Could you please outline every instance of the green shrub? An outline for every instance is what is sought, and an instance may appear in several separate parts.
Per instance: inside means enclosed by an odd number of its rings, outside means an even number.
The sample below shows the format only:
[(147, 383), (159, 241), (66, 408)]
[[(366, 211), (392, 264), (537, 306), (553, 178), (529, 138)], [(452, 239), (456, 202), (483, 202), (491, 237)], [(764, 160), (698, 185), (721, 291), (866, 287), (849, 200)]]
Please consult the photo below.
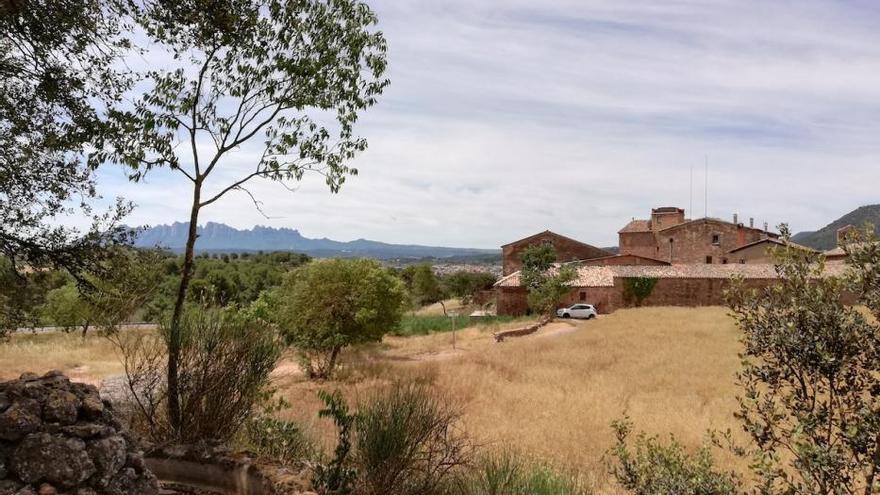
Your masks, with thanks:
[(642, 433), (637, 436), (632, 449), (627, 443), (627, 438), (631, 432), (632, 424), (628, 419), (612, 423), (618, 440), (609, 453), (617, 461), (610, 464), (610, 472), (624, 489), (635, 495), (733, 495), (738, 493), (740, 481), (736, 474), (716, 470), (713, 460), (707, 447), (702, 448), (693, 454), (689, 453), (673, 437), (668, 445), (661, 444), (656, 437), (648, 437)]
[(352, 415), (339, 393), (320, 395), (327, 407), (320, 415), (333, 418), (339, 432), (339, 439), (333, 459), (327, 464), (316, 468), (315, 484), (320, 494), (395, 495), (445, 495), (453, 473), (468, 461), (471, 450), (468, 440), (456, 431), (459, 415), (445, 401), (437, 397), (422, 383), (395, 384), (388, 390), (372, 397)]
[[(453, 329), (453, 319), (449, 317), (440, 315), (420, 315), (408, 314), (403, 316), (401, 322), (390, 334), (397, 336), (410, 336), (427, 335), (433, 333), (448, 332)], [(481, 318), (474, 323), (468, 317), (459, 315), (456, 319), (455, 328), (460, 329), (476, 325), (482, 329), (496, 327), (500, 324), (523, 320), (528, 320), (532, 318), (501, 315)]]
[(269, 403), (260, 413), (256, 414), (247, 421), (238, 439), (237, 446), (262, 458), (285, 465), (293, 465), (317, 458), (319, 450), (315, 443), (304, 432), (296, 423), (278, 418), (277, 413), (288, 406), (284, 401)]
[(250, 320), (230, 311), (210, 310), (191, 308), (186, 311), (181, 322), (181, 349), (179, 363), (179, 389), (183, 423), (179, 435), (172, 435), (161, 413), (167, 403), (166, 368), (163, 340), (168, 338), (169, 331), (166, 325), (160, 325), (159, 337), (137, 332), (120, 332), (112, 337), (120, 348), (136, 424), (140, 425), (155, 440), (193, 442), (208, 440), (230, 441), (252, 416), (254, 409), (266, 396), (269, 384), (269, 374), (274, 369), (283, 347), (273, 328), (264, 322)]
[(360, 475), (359, 485), (364, 495), (408, 495), (440, 493), (443, 485), (454, 469), (466, 462), (470, 451), (468, 441), (455, 430), (460, 416), (444, 401), (436, 397), (424, 384), (395, 384), (389, 391), (374, 396), (358, 413), (354, 459)]
[(452, 495), (585, 495), (589, 492), (581, 486), (576, 477), (562, 473), (546, 465), (529, 463), (509, 451), (483, 457), (471, 468), (457, 478), (451, 490)]
[(623, 299), (628, 304), (634, 304), (639, 307), (642, 304), (643, 300), (650, 296), (656, 286), (658, 279), (653, 277), (630, 277), (623, 279)]

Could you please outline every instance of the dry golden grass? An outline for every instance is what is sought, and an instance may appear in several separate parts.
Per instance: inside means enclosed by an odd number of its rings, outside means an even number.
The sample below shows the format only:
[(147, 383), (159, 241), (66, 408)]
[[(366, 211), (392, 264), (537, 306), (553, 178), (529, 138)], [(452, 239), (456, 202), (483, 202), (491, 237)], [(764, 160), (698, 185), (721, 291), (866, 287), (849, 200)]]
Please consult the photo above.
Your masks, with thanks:
[[(299, 372), (291, 352), (273, 374), (277, 388), (293, 406), (282, 414), (300, 422), (330, 450), (335, 437), (331, 422), (316, 418), (321, 406), (316, 391), (340, 389), (353, 402), (398, 380), (416, 378), (429, 382), (460, 405), (466, 430), (482, 445), (509, 447), (580, 472), (596, 493), (619, 493), (603, 465), (602, 456), (613, 443), (610, 422), (628, 413), (640, 430), (662, 435), (673, 434), (691, 448), (704, 442), (707, 429), (738, 429), (732, 413), (736, 406), (733, 376), (738, 367), (739, 332), (723, 308), (643, 308), (619, 311), (588, 322), (556, 321), (533, 335), (495, 343), (491, 331), (525, 325), (521, 320), (487, 328), (470, 327), (456, 333), (456, 348), (453, 352), (451, 332), (418, 337), (387, 337), (382, 343), (345, 352), (340, 376), (333, 382), (309, 382)], [(106, 376), (122, 374), (114, 346), (101, 336), (55, 335), (15, 335), (10, 342), (0, 345), (0, 379), (10, 379), (25, 371), (40, 373), (59, 368), (75, 378), (96, 383)], [(720, 454), (721, 467), (739, 467), (732, 459)]]
[[(348, 365), (337, 382), (312, 384), (295, 375), (280, 378), (278, 383), (293, 406), (288, 414), (322, 436), (326, 446), (332, 443), (332, 429), (328, 423), (314, 419), (320, 404), (315, 395), (317, 390), (340, 388), (353, 401), (400, 378), (417, 377), (430, 382), (461, 405), (466, 430), (482, 444), (512, 447), (520, 451), (579, 471), (596, 493), (618, 493), (601, 459), (614, 440), (609, 424), (628, 413), (638, 429), (665, 436), (671, 433), (688, 446), (697, 447), (705, 441), (707, 429), (737, 429), (732, 413), (736, 405), (733, 375), (738, 368), (738, 330), (723, 308), (645, 308), (619, 311), (590, 322), (558, 323), (533, 335), (495, 344), (489, 331), (470, 329), (460, 333), (458, 352), (452, 352), (450, 334), (386, 340), (383, 345), (347, 355)], [(720, 454), (722, 467), (739, 467), (729, 458)], [(575, 326), (575, 332), (564, 332), (569, 323)]]
[(17, 334), (10, 337), (9, 341), (0, 344), (0, 380), (7, 380), (15, 378), (26, 371), (41, 374), (53, 369), (61, 370), (74, 380), (97, 384), (105, 377), (122, 373), (122, 367), (115, 346), (105, 338), (93, 333), (83, 339), (79, 333), (47, 333), (43, 334)]

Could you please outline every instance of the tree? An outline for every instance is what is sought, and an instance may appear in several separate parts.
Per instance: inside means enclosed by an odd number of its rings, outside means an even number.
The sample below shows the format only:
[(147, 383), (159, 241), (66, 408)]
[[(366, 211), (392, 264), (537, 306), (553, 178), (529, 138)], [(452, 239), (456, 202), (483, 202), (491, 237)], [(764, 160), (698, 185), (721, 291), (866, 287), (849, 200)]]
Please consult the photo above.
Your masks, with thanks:
[[(872, 494), (880, 492), (877, 473), (880, 462), (880, 326), (876, 317), (880, 315), (880, 284), (880, 251), (874, 238), (846, 247), (850, 254), (847, 277), (829, 277), (822, 262), (812, 262), (808, 254), (790, 247), (776, 250), (778, 283), (761, 290), (747, 290), (741, 286), (729, 292), (729, 300), (733, 315), (743, 332), (743, 367), (737, 377), (743, 391), (737, 416), (757, 448), (749, 450), (753, 457), (752, 465), (758, 482), (757, 493)], [(871, 311), (875, 318), (870, 319), (858, 309), (844, 304), (847, 295), (853, 295)], [(780, 230), (786, 240), (790, 234), (784, 224)]]
[[(259, 210), (260, 203), (246, 188), (253, 180), (300, 181), (308, 171), (321, 174), (332, 192), (337, 192), (347, 176), (358, 172), (345, 163), (366, 146), (366, 141), (354, 135), (354, 125), (360, 112), (373, 105), (389, 81), (384, 79), (386, 43), (382, 33), (371, 28), (378, 20), (368, 6), (356, 0), (225, 0), (208, 4), (187, 0), (149, 4), (140, 19), (148, 38), (172, 60), (181, 60), (179, 67), (148, 72), (151, 87), (135, 101), (133, 110), (113, 113), (114, 138), (95, 157), (131, 166), (131, 179), (138, 180), (155, 167), (168, 167), (192, 185), (188, 238), (169, 330), (168, 369), (169, 417), (175, 430), (181, 425), (178, 384), (179, 328), (194, 264), (193, 259), (200, 212), (234, 190), (248, 194)], [(245, 172), (230, 167), (229, 158), (237, 149), (258, 144), (263, 150)], [(234, 178), (224, 183), (217, 183), (217, 176)]]
[(576, 271), (569, 265), (555, 265), (556, 255), (552, 246), (545, 245), (527, 247), (521, 254), (522, 267), (520, 273), (520, 284), (528, 289), (528, 301), (530, 308), (547, 317), (552, 317), (557, 306), (571, 290), (569, 283), (576, 278)]
[(62, 327), (67, 331), (77, 328), (81, 328), (84, 337), (94, 319), (94, 313), (91, 306), (81, 297), (79, 289), (72, 282), (52, 290), (47, 294), (45, 303), (41, 306), (41, 312), (44, 322), (48, 324)]
[(92, 215), (90, 203), (97, 195), (92, 172), (84, 157), (85, 150), (100, 141), (106, 128), (99, 108), (114, 105), (133, 79), (126, 73), (118, 70), (115, 61), (128, 46), (125, 19), (131, 8), (128, 4), (93, 0), (38, 0), (0, 3), (0, 117), (0, 223), (0, 253), (10, 260), (14, 268), (52, 266), (65, 268), (75, 276), (93, 269), (103, 254), (103, 246), (126, 240), (127, 232), (118, 222), (130, 207), (120, 201), (114, 210), (92, 216), (92, 225), (85, 233), (48, 220), (67, 214)]
[(312, 262), (291, 273), (276, 298), (280, 302), (277, 323), (289, 342), (299, 351), (304, 366), (310, 377), (325, 378), (332, 373), (340, 350), (347, 346), (378, 341), (400, 322), (406, 297), (405, 291), (400, 281), (388, 273), (377, 261), (336, 259)]
[(496, 276), (488, 272), (480, 272), (458, 271), (444, 277), (442, 281), (446, 289), (449, 294), (459, 298), (463, 304), (469, 304), (474, 297), (479, 291), (491, 289), (497, 280)]
[[(85, 158), (85, 151), (99, 143), (106, 129), (101, 109), (114, 105), (133, 79), (127, 72), (118, 70), (116, 60), (128, 47), (126, 17), (131, 13), (133, 3), (90, 0), (0, 1), (0, 156), (0, 254), (9, 262), (4, 264), (7, 294), (0, 298), (1, 331), (24, 324), (29, 311), (13, 305), (23, 294), (40, 290), (27, 285), (37, 278), (27, 274), (49, 267), (66, 269), (83, 285), (86, 274), (99, 269), (107, 246), (128, 241), (128, 230), (118, 222), (131, 208), (119, 200), (114, 208), (102, 213), (93, 212), (92, 203), (97, 197), (92, 168)], [(91, 226), (84, 230), (64, 226), (58, 219), (65, 216), (90, 218)]]
[(431, 265), (427, 263), (422, 263), (414, 265), (410, 265), (405, 268), (401, 274), (406, 284), (415, 306), (419, 307), (438, 302), (442, 303), (445, 293), (436, 274), (435, 274)]

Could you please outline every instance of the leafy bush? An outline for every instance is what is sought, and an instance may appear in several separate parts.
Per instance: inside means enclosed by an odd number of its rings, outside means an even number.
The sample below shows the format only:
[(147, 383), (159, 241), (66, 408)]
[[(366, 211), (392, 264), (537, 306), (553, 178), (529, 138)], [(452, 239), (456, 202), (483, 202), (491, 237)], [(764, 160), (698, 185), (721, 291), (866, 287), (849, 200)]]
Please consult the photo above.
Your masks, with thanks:
[(623, 279), (623, 299), (628, 304), (634, 304), (639, 307), (642, 304), (643, 300), (650, 296), (656, 286), (658, 279), (654, 277), (629, 277)]
[(333, 259), (312, 262), (292, 273), (277, 294), (279, 305), (277, 320), (288, 341), (297, 348), (304, 368), (310, 377), (325, 378), (334, 370), (339, 352), (346, 346), (381, 340), (383, 335), (398, 324), (402, 315), (405, 294), (401, 282), (374, 260), (362, 260)]
[[(266, 396), (270, 373), (274, 368), (282, 350), (282, 346), (273, 328), (264, 322), (249, 320), (229, 311), (189, 309), (182, 320), (181, 347), (179, 367), (181, 407), (183, 423), (178, 438), (169, 438), (172, 434), (158, 414), (167, 402), (163, 341), (150, 335), (123, 332), (113, 338), (121, 350), (127, 378), (128, 391), (134, 404), (133, 412), (138, 416), (136, 424), (145, 425), (146, 432), (156, 440), (174, 440), (188, 442), (204, 440), (228, 440), (236, 434), (251, 416), (255, 405)], [(164, 324), (160, 328), (161, 339), (168, 339), (168, 328)]]
[(453, 470), (467, 461), (470, 450), (467, 440), (456, 431), (459, 415), (449, 405), (432, 394), (426, 386), (419, 384), (397, 384), (387, 392), (374, 397), (358, 412), (354, 461), (359, 471), (359, 493), (366, 495), (410, 495), (438, 493)]
[(480, 458), (475, 466), (456, 478), (450, 491), (452, 495), (585, 495), (590, 492), (583, 488), (575, 477), (561, 473), (546, 465), (528, 463), (509, 451)]
[(467, 462), (471, 451), (470, 442), (456, 431), (459, 416), (447, 403), (433, 395), (425, 385), (410, 383), (395, 385), (387, 391), (373, 396), (355, 413), (350, 413), (347, 405), (339, 393), (320, 395), (327, 407), (320, 415), (333, 418), (339, 432), (339, 440), (332, 461), (316, 470), (315, 483), (320, 494), (397, 495), (420, 495), (445, 494), (453, 472)]
[(648, 437), (642, 433), (637, 435), (633, 449), (626, 442), (632, 428), (632, 424), (627, 419), (613, 423), (617, 441), (610, 453), (617, 461), (609, 467), (611, 472), (623, 488), (636, 495), (735, 495), (738, 491), (740, 481), (734, 474), (717, 471), (707, 447), (705, 447), (692, 454), (688, 453), (673, 437), (668, 445), (661, 444), (656, 437)]
[(307, 460), (316, 458), (318, 454), (318, 448), (315, 444), (296, 423), (278, 418), (277, 413), (288, 406), (283, 400), (276, 402), (268, 402), (261, 412), (250, 417), (242, 429), (237, 442), (237, 446), (260, 457), (285, 465), (299, 464)]

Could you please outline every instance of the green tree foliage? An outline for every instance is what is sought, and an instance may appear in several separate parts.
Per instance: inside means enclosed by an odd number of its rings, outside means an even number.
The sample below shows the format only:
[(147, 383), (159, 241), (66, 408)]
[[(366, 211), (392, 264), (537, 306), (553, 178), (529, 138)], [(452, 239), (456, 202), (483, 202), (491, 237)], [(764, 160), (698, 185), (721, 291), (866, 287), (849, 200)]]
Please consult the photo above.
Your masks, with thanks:
[[(743, 367), (737, 378), (743, 391), (737, 415), (756, 446), (748, 451), (758, 483), (757, 493), (870, 494), (880, 491), (877, 475), (880, 457), (880, 337), (878, 284), (880, 265), (880, 251), (872, 235), (847, 246), (851, 254), (846, 278), (825, 277), (823, 262), (812, 263), (809, 256), (796, 249), (776, 249), (779, 283), (762, 290), (750, 290), (740, 287), (728, 294), (732, 313), (743, 332)], [(858, 309), (843, 304), (846, 295), (857, 297), (874, 315), (873, 320)], [(789, 230), (783, 225), (781, 231), (787, 239)]]
[(459, 298), (463, 304), (470, 304), (474, 297), (479, 291), (491, 289), (498, 278), (490, 272), (481, 272), (457, 271), (442, 278), (442, 282), (446, 289), (446, 292), (450, 295)]
[[(41, 287), (26, 287), (36, 278), (22, 273), (33, 268), (53, 267), (66, 269), (83, 284), (85, 274), (98, 271), (107, 247), (128, 240), (128, 231), (118, 223), (131, 206), (119, 201), (115, 208), (102, 213), (93, 212), (92, 205), (97, 196), (92, 167), (86, 163), (84, 151), (100, 143), (106, 129), (101, 110), (118, 103), (121, 94), (132, 82), (130, 75), (120, 71), (116, 59), (128, 47), (126, 19), (132, 4), (91, 0), (37, 0), (24, 2), (0, 2), (0, 155), (0, 251), (10, 291), (0, 299), (0, 311), (4, 329), (32, 323), (33, 313), (26, 307), (7, 305), (15, 301), (22, 302), (21, 294), (39, 292)], [(84, 231), (63, 226), (57, 219), (72, 215), (91, 218), (92, 225)]]
[(522, 267), (520, 273), (521, 284), (528, 289), (528, 302), (531, 309), (543, 315), (552, 316), (558, 305), (571, 290), (569, 283), (576, 278), (576, 270), (569, 265), (556, 266), (554, 263), (556, 259), (555, 251), (551, 245), (536, 245), (527, 247), (521, 254)]
[(291, 273), (279, 291), (280, 306), (277, 317), (278, 325), (288, 340), (299, 352), (305, 369), (311, 377), (327, 377), (332, 373), (340, 350), (346, 346), (377, 341), (400, 323), (406, 296), (402, 283), (375, 261), (337, 259), (314, 261)]
[(623, 297), (625, 302), (639, 306), (641, 305), (644, 299), (651, 295), (657, 283), (658, 279), (654, 277), (629, 277), (623, 279)]
[[(338, 191), (347, 176), (358, 172), (346, 163), (366, 147), (366, 141), (353, 133), (358, 114), (374, 104), (388, 82), (384, 79), (386, 42), (381, 32), (374, 29), (377, 18), (367, 5), (355, 0), (318, 1), (250, 0), (224, 0), (208, 4), (188, 1), (148, 3), (139, 19), (154, 49), (167, 52), (169, 65), (149, 71), (144, 93), (134, 101), (134, 110), (112, 113), (115, 136), (95, 157), (130, 166), (132, 180), (139, 180), (154, 167), (169, 167), (192, 186), (188, 237), (171, 319), (168, 359), (169, 414), (176, 428), (182, 423), (177, 372), (181, 340), (179, 327), (194, 266), (193, 259), (200, 212), (234, 190), (248, 194), (259, 210), (260, 202), (247, 189), (252, 180), (300, 181), (307, 172), (319, 173), (333, 192)], [(255, 147), (258, 158), (244, 170), (231, 166), (230, 155), (245, 146)], [(198, 144), (203, 138), (213, 144), (206, 153)]]
[(704, 447), (692, 454), (688, 452), (673, 437), (668, 444), (661, 443), (657, 437), (648, 437), (642, 433), (638, 434), (633, 446), (627, 442), (633, 428), (631, 422), (627, 419), (612, 424), (616, 434), (616, 444), (609, 452), (612, 459), (609, 464), (611, 473), (625, 490), (635, 495), (736, 495), (739, 491), (741, 481), (735, 474), (719, 471), (715, 466), (708, 447)]
[(413, 303), (416, 307), (420, 307), (438, 302), (443, 300), (446, 294), (438, 276), (435, 274), (431, 265), (427, 263), (421, 263), (414, 265), (410, 265), (403, 269), (401, 273), (401, 277), (405, 284), (409, 293)]
[(44, 303), (41, 307), (41, 315), (44, 322), (48, 325), (62, 326), (67, 332), (80, 327), (84, 336), (95, 318), (93, 307), (85, 300), (81, 296), (79, 288), (73, 283), (68, 283), (61, 287), (52, 290), (48, 292)]

